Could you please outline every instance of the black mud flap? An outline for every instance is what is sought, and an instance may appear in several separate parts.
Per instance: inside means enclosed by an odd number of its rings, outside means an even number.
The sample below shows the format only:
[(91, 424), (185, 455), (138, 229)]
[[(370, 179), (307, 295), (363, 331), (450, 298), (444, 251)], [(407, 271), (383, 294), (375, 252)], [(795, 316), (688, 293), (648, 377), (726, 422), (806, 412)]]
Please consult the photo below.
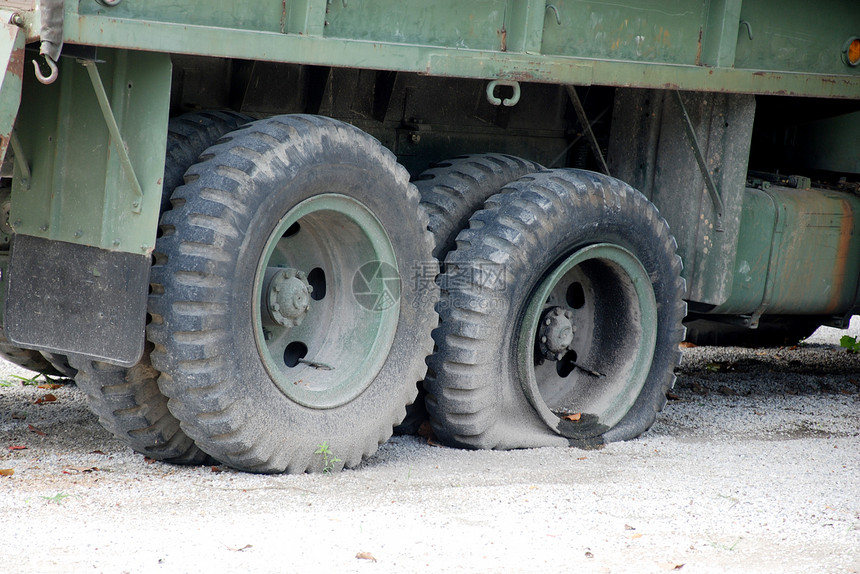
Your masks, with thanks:
[(16, 235), (13, 242), (8, 272), (3, 280), (6, 284), (5, 333), (12, 343), (21, 347), (69, 355), (81, 355), (125, 366), (133, 366), (141, 358), (144, 346), (149, 273), (151, 264), (149, 256), (104, 250), (100, 248), (44, 239), (25, 235)]

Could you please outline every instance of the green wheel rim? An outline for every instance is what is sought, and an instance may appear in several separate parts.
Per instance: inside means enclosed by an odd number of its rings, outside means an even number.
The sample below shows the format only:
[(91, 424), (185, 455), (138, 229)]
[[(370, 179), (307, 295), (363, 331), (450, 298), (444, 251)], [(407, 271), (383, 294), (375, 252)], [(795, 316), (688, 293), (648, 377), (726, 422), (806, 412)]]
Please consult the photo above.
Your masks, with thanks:
[[(394, 338), (400, 311), (400, 277), (392, 244), (382, 225), (365, 205), (347, 196), (330, 193), (312, 197), (298, 204), (283, 217), (269, 236), (261, 256), (254, 282), (253, 317), (256, 346), (271, 379), (286, 396), (304, 406), (316, 409), (334, 408), (353, 400), (370, 385), (385, 362)], [(292, 289), (290, 299), (310, 304), (297, 318), (287, 319), (271, 309), (282, 289)], [(302, 291), (300, 284), (310, 285), (310, 294)]]
[[(596, 244), (578, 250), (550, 269), (528, 301), (519, 330), (517, 344), (517, 364), (523, 389), (533, 407), (546, 424), (563, 436), (576, 439), (595, 437), (617, 424), (633, 406), (648, 378), (657, 337), (657, 306), (649, 275), (639, 260), (628, 250), (613, 244)], [(553, 336), (557, 327), (556, 314), (573, 335), (559, 339)], [(557, 344), (553, 349), (546, 349), (547, 344)]]

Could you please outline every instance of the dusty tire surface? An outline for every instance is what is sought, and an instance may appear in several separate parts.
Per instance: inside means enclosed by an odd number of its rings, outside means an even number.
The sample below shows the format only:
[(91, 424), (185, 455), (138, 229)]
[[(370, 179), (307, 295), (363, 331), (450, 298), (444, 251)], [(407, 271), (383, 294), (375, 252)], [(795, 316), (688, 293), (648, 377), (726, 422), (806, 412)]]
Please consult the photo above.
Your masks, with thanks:
[(170, 208), (170, 198), (174, 190), (183, 183), (183, 177), (187, 169), (197, 161), (201, 153), (226, 134), (253, 120), (250, 116), (227, 110), (222, 111), (204, 111), (190, 112), (171, 118), (168, 124), (168, 137), (165, 161), (165, 171), (163, 180), (161, 213)]
[(450, 250), (454, 248), (457, 234), (467, 226), (470, 216), (491, 196), (497, 193), (507, 184), (525, 175), (539, 171), (544, 168), (535, 162), (505, 154), (492, 154), (486, 153), (460, 156), (435, 164), (420, 174), (415, 182), (421, 196), (421, 205), (427, 211), (429, 218), (428, 229), (433, 233), (435, 245), (433, 255), (442, 261)]
[[(233, 467), (256, 472), (330, 471), (357, 465), (391, 435), (393, 426), (402, 420), (427, 367), (423, 360), (432, 348), (431, 331), (438, 319), (433, 307), (435, 285), (420, 285), (408, 275), (420, 267), (432, 278), (438, 268), (431, 256), (432, 242), (416, 189), (408, 181), (408, 174), (376, 140), (350, 125), (317, 116), (277, 116), (249, 124), (205, 152), (204, 159), (186, 172), (186, 184), (173, 193), (174, 208), (163, 216), (152, 272), (148, 338), (155, 344), (151, 362), (162, 373), (158, 386), (170, 398), (169, 408), (203, 450)], [(399, 270), (399, 298), (376, 314), (358, 303), (359, 272), (382, 273), (384, 265), (365, 267), (361, 258), (350, 257), (352, 245), (377, 254), (375, 240)], [(295, 266), (304, 271), (290, 271), (292, 284), (310, 279), (317, 266), (326, 282), (313, 286), (312, 296), (321, 296), (304, 308), (301, 326), (275, 325), (273, 321), (286, 321), (273, 305), (275, 279), (269, 280), (270, 270), (277, 276)], [(368, 337), (337, 338), (342, 324), (361, 325), (360, 316), (374, 329)], [(366, 368), (354, 376), (346, 376), (356, 367), (339, 355), (355, 354), (353, 347), (366, 348)], [(290, 241), (301, 241), (302, 249), (289, 249)]]
[[(503, 186), (525, 175), (544, 169), (538, 163), (506, 154), (483, 153), (460, 156), (435, 164), (418, 176), (415, 184), (421, 196), (421, 205), (429, 216), (428, 230), (433, 234), (434, 243), (433, 256), (442, 262), (447, 254), (455, 245), (456, 234), (468, 224), (469, 217), (482, 206), (485, 200), (500, 191)], [(395, 434), (415, 434), (428, 416), (424, 403), (425, 392), (423, 384), (419, 383), (417, 400), (408, 407), (406, 417), (395, 429)]]
[[(457, 248), (449, 253), (441, 280), (443, 294), (439, 304), (440, 325), (433, 333), (438, 350), (427, 360), (433, 375), (425, 379), (426, 403), (436, 435), (449, 445), (473, 448), (509, 449), (568, 444), (589, 446), (636, 437), (651, 427), (675, 379), (673, 371), (679, 361), (685, 311), (681, 262), (667, 224), (643, 195), (618, 180), (582, 170), (556, 170), (523, 177), (489, 200), (457, 237)], [(651, 302), (653, 322), (640, 321), (633, 302), (622, 314), (603, 317), (629, 297), (615, 287), (617, 263), (586, 259), (571, 268), (571, 274), (587, 264), (594, 279), (582, 278), (586, 295), (593, 292), (601, 307), (579, 306), (592, 314), (584, 320), (573, 318), (566, 329), (576, 331), (577, 320), (582, 334), (564, 344), (582, 344), (578, 360), (572, 346), (558, 351), (557, 368), (563, 360), (581, 364), (552, 378), (552, 385), (574, 388), (563, 378), (574, 376), (579, 389), (595, 383), (613, 393), (617, 384), (626, 402), (610, 413), (592, 416), (588, 409), (564, 415), (547, 411), (551, 400), (542, 394), (545, 374), (529, 375), (532, 358), (535, 374), (543, 363), (522, 330), (530, 313), (550, 325), (549, 306), (544, 314), (544, 298), (534, 295), (563, 262), (597, 247), (630, 259), (639, 270), (628, 282), (643, 287), (636, 301)], [(634, 356), (624, 355), (630, 345), (639, 345)], [(536, 312), (528, 304), (534, 298)], [(618, 282), (626, 276), (618, 271)]]
[[(79, 373), (74, 373), (74, 368), (64, 369), (59, 355), (46, 356), (56, 369), (71, 375), (86, 393), (89, 405), (102, 424), (130, 448), (151, 458), (179, 464), (196, 464), (210, 460), (180, 428), (179, 423), (167, 409), (167, 399), (159, 390), (157, 381), (159, 373), (152, 367), (149, 356), (153, 345), (146, 345), (141, 361), (132, 368), (118, 367), (107, 363), (87, 360), (79, 357), (74, 358)], [(162, 214), (171, 208), (170, 198), (176, 187), (182, 184), (185, 171), (195, 162), (203, 151), (227, 133), (250, 121), (250, 117), (230, 111), (188, 112), (169, 121), (161, 206)]]
[(209, 460), (208, 456), (197, 448), (193, 441), (180, 430), (178, 421), (168, 412), (166, 399), (159, 391), (157, 381), (159, 374), (149, 363), (149, 344), (142, 360), (136, 365), (130, 368), (121, 367), (107, 363), (76, 357), (71, 360), (77, 369), (76, 385), (87, 394), (87, 403), (102, 425), (118, 439), (134, 451), (156, 460), (179, 464), (202, 464)]

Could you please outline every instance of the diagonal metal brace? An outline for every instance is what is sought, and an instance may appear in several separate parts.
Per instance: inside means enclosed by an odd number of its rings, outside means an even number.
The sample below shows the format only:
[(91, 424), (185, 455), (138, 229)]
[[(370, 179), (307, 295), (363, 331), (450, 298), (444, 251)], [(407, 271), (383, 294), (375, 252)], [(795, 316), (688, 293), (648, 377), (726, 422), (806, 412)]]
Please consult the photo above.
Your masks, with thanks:
[(611, 175), (609, 169), (596, 138), (583, 106), (574, 86), (570, 85), (566, 85), (565, 87), (575, 110), (579, 122), (584, 131), (592, 151), (595, 157), (598, 161), (602, 172), (607, 176)]
[(704, 179), (706, 187), (716, 213), (716, 219), (714, 229), (718, 232), (723, 232), (722, 219), (724, 209), (724, 205), (718, 190), (711, 174), (707, 167), (706, 161), (703, 155), (693, 126), (681, 96), (680, 91), (674, 90), (675, 99), (682, 113), (682, 118), (686, 134), (701, 173)]
[(82, 63), (87, 70), (112, 140), (118, 152), (121, 165), (134, 193), (137, 197), (132, 205), (134, 213), (141, 213), (141, 206), (143, 195), (142, 188), (136, 175), (128, 153), (128, 150), (123, 139), (111, 107), (95, 61), (85, 59)]

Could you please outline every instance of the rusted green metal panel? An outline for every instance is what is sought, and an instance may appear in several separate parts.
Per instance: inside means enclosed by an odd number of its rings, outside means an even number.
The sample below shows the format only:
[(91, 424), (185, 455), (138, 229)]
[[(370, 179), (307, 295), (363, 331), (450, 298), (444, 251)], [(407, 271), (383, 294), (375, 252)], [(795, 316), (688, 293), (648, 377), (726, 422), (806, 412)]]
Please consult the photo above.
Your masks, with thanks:
[(326, 19), (325, 35), (329, 37), (392, 43), (449, 47), (461, 49), (486, 50), (501, 50), (506, 44), (505, 19), (507, 0), (474, 0), (467, 2), (456, 0), (436, 0), (432, 3), (425, 0), (364, 0), (352, 2), (335, 1), (329, 4)]
[[(751, 70), (800, 71), (817, 74), (852, 74), (858, 72), (857, 68), (850, 69), (841, 59), (842, 49), (849, 38), (860, 35), (860, 3), (855, 0), (832, 0), (828, 2), (812, 2), (808, 0), (759, 0), (745, 2), (741, 10), (740, 21), (747, 22), (739, 35), (734, 67)], [(855, 97), (860, 97), (860, 93), (855, 93)]]
[[(283, 32), (285, 27), (297, 25), (308, 14), (313, 13), (314, 6), (325, 6), (326, 0), (299, 2), (286, 2), (282, 0), (255, 0), (251, 2), (236, 2), (231, 0), (179, 1), (168, 0), (124, 1), (116, 2), (114, 6), (106, 7), (93, 0), (85, 0), (78, 2), (65, 2), (75, 5), (81, 15), (103, 15), (112, 18), (133, 20), (141, 22), (158, 23), (192, 24), (199, 26), (261, 32)], [(152, 44), (153, 49), (159, 45)]]
[(726, 302), (713, 310), (716, 314), (737, 315), (769, 314), (778, 315), (811, 314), (842, 314), (854, 307), (860, 273), (860, 199), (851, 194), (818, 190), (798, 190), (774, 186), (764, 190), (747, 189), (744, 198), (743, 212), (731, 296)]
[[(240, 9), (224, 0), (204, 5), (194, 2), (123, 2), (109, 9), (89, 1), (66, 3), (66, 37), (69, 42), (93, 45), (204, 55), (245, 59), (424, 73), (432, 75), (486, 79), (502, 78), (562, 84), (624, 86), (729, 92), (860, 98), (860, 68), (847, 66), (840, 60), (847, 33), (860, 23), (860, 2), (835, 0), (811, 9), (799, 0), (784, 5), (776, 0), (764, 0), (739, 7), (739, 0), (641, 0), (619, 3), (560, 0), (542, 8), (531, 0), (480, 0), (473, 3), (365, 0), (302, 0), (294, 2), (265, 1)], [(792, 42), (803, 46), (803, 54), (794, 59), (788, 52)]]
[[(5, 23), (0, 28), (0, 63), (5, 62), (5, 68), (0, 76), (0, 164), (5, 156), (20, 103), (23, 71), (24, 71), (24, 51), (25, 35), (19, 27), (13, 24)], [(0, 18), (6, 19), (9, 15), (0, 10)]]
[(702, 24), (706, 19), (707, 2), (684, 0), (641, 0), (637, 2), (606, 2), (559, 0), (555, 5), (561, 20), (560, 24), (548, 14), (543, 40), (543, 53), (563, 56), (692, 65), (696, 64), (700, 45)]
[(701, 62), (707, 66), (724, 67), (730, 67), (734, 65), (740, 21), (741, 0), (712, 0), (709, 4), (706, 23), (703, 29), (701, 45)]
[[(46, 87), (34, 81), (33, 74), (25, 74), (24, 95), (16, 127), (24, 157), (16, 157), (10, 221), (16, 233), (139, 254), (149, 252), (154, 245), (163, 174), (169, 104), (171, 64), (168, 55), (120, 50), (100, 50), (98, 68), (143, 196), (139, 197), (121, 163), (116, 142), (111, 138), (91, 80), (85, 68), (73, 59), (61, 58), (59, 80)], [(28, 186), (22, 184), (20, 163), (26, 160), (33, 175)]]

